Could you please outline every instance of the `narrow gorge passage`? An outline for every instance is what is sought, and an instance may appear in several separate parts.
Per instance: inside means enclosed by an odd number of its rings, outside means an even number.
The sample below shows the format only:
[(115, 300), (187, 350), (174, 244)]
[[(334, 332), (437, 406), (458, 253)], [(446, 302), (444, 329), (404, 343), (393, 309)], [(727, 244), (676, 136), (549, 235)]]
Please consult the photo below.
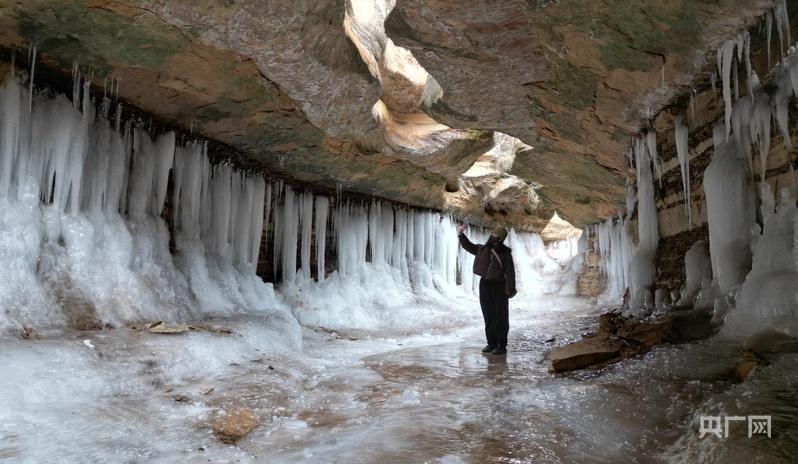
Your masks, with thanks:
[(491, 0), (196, 0), (0, 0), (0, 462), (17, 463), (672, 463), (790, 463), (798, 461), (798, 60), (798, 0), (549, 1)]

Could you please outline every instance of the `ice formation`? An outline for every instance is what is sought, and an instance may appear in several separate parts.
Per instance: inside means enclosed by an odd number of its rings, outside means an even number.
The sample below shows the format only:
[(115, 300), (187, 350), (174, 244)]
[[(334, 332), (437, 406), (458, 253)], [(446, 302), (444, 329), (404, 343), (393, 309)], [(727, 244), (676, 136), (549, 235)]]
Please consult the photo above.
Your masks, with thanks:
[(718, 50), (717, 55), (718, 71), (722, 80), (722, 91), (725, 107), (726, 136), (730, 135), (731, 127), (732, 97), (731, 90), (731, 74), (734, 57), (735, 41), (729, 40), (722, 45)]
[(631, 282), (630, 269), (632, 250), (625, 224), (622, 218), (609, 219), (601, 223), (589, 226), (586, 230), (585, 236), (593, 236), (596, 246), (596, 251), (600, 258), (601, 271), (607, 277), (607, 297), (613, 299), (620, 299)]
[[(475, 293), (476, 283), (470, 269), (474, 258), (459, 249), (455, 220), (446, 214), (407, 208), (381, 201), (335, 200), (242, 172), (229, 165), (211, 163), (204, 141), (178, 142), (172, 131), (154, 137), (131, 121), (124, 122), (107, 92), (97, 106), (91, 101), (89, 85), (74, 68), (73, 102), (62, 96), (30, 95), (30, 90), (11, 75), (0, 90), (0, 263), (0, 305), (7, 309), (0, 317), (0, 330), (54, 327), (87, 323), (96, 325), (159, 320), (170, 322), (245, 314), (271, 315), (293, 326), (294, 342), (299, 343), (297, 319), (310, 324), (372, 328), (402, 325), (413, 319), (414, 300)], [(564, 245), (557, 260), (551, 258), (539, 235), (511, 232), (508, 244), (515, 249), (519, 291), (528, 295), (561, 291), (563, 270), (575, 253), (574, 243)], [(255, 274), (265, 233), (273, 239), (273, 270), (281, 292)], [(486, 233), (472, 227), (467, 231), (474, 242), (486, 239)], [(336, 270), (330, 273), (326, 262), (333, 255)]]
[(649, 156), (650, 156), (654, 170), (655, 177), (659, 180), (660, 186), (662, 181), (662, 166), (659, 159), (657, 147), (657, 134), (655, 128), (649, 128), (646, 132), (646, 137), (645, 141)]
[(681, 293), (681, 298), (678, 302), (679, 305), (685, 306), (689, 306), (693, 304), (706, 279), (711, 282), (712, 276), (712, 267), (706, 242), (702, 240), (697, 240), (685, 254), (685, 269), (686, 279), (684, 289)]
[(677, 152), (677, 156), (680, 166), (682, 181), (688, 229), (692, 228), (692, 213), (690, 165), (688, 140), (689, 130), (683, 116), (679, 116), (674, 119), (675, 135), (675, 141)]
[[(118, 117), (113, 125), (105, 118), (111, 103), (107, 97), (99, 106), (100, 117), (90, 99), (87, 81), (75, 85), (76, 101), (33, 95), (11, 75), (0, 89), (0, 203), (0, 259), (3, 263), (0, 290), (0, 303), (6, 309), (0, 317), (0, 330), (23, 326), (50, 327), (65, 324), (119, 324), (136, 320), (174, 321), (211, 315), (222, 316), (246, 311), (289, 317), (270, 286), (254, 275), (262, 227), (264, 179), (234, 171), (230, 166), (210, 166), (203, 143), (176, 146), (173, 132), (155, 138), (128, 123), (123, 125)], [(170, 172), (174, 172), (171, 207), (174, 218), (176, 255), (172, 258), (168, 225), (161, 217), (166, 200)], [(33, 97), (33, 106), (24, 105)]]
[(761, 236), (755, 235), (752, 266), (741, 288), (736, 308), (727, 316), (724, 330), (727, 334), (744, 336), (760, 330), (773, 329), (783, 331), (794, 337), (798, 335), (798, 271), (797, 267), (798, 255), (796, 244), (798, 237), (798, 217), (795, 198), (788, 189), (782, 189), (777, 206), (768, 184), (762, 184), (761, 193), (764, 225)]
[(638, 203), (637, 204), (638, 243), (633, 252), (631, 266), (630, 304), (633, 309), (646, 305), (649, 301), (653, 302), (653, 286), (656, 275), (656, 265), (655, 260), (659, 238), (657, 211), (654, 198), (654, 187), (651, 169), (651, 161), (644, 143), (642, 139), (636, 139), (633, 145), (633, 150), (636, 162)]
[(721, 292), (726, 295), (732, 287), (741, 283), (750, 267), (750, 231), (755, 222), (755, 205), (752, 187), (742, 151), (734, 141), (730, 141), (717, 148), (712, 160), (704, 174), (704, 189), (706, 196), (710, 247), (713, 275)]

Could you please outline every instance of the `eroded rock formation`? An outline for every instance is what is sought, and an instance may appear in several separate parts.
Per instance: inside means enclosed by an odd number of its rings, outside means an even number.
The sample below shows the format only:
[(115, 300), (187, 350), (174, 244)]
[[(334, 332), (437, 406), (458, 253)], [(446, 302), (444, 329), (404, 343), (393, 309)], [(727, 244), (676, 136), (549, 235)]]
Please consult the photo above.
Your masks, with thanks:
[(229, 146), (237, 165), (316, 186), (376, 196), (420, 207), (443, 209), (476, 224), (502, 223), (539, 232), (555, 212), (579, 227), (617, 213), (622, 206), (626, 168), (624, 153), (630, 136), (676, 94), (689, 89), (720, 41), (771, 5), (773, 1), (680, 1), (668, 3), (564, 0), (559, 2), (398, 0), (240, 1), (95, 0), (0, 2), (0, 45), (6, 62), (14, 51), (18, 68), (31, 68), (25, 52), (35, 45), (41, 86), (58, 76), (68, 81), (74, 63), (101, 88), (169, 125)]

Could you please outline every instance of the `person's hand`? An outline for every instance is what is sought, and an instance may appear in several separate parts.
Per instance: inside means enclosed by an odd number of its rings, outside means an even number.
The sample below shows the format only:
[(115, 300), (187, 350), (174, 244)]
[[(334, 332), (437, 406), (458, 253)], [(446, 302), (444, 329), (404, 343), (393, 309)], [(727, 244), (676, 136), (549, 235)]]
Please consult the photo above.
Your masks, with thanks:
[(464, 224), (460, 224), (459, 226), (458, 224), (457, 230), (458, 234), (461, 234), (465, 232), (466, 227)]

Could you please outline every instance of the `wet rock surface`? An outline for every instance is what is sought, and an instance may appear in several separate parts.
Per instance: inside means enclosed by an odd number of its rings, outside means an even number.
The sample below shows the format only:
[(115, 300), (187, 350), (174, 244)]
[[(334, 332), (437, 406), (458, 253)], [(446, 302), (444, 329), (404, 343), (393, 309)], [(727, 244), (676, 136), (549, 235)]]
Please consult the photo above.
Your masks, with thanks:
[(259, 424), (254, 414), (250, 409), (244, 408), (238, 408), (227, 411), (220, 411), (220, 417), (215, 420), (211, 423), (211, 427), (216, 435), (222, 443), (232, 444), (246, 436)]
[(666, 315), (648, 319), (625, 317), (615, 311), (602, 314), (599, 318), (597, 332), (589, 334), (582, 339), (551, 349), (547, 356), (552, 372), (561, 372), (596, 367), (602, 367), (607, 364), (646, 353), (656, 346), (665, 343), (683, 343), (707, 338), (713, 334), (714, 328), (711, 321), (711, 313), (705, 311), (694, 310), (672, 313)]
[(562, 372), (586, 368), (590, 366), (597, 365), (616, 358), (620, 357), (623, 344), (619, 341), (610, 339), (605, 336), (593, 336), (563, 346), (552, 349), (548, 356), (551, 366), (552, 372)]

